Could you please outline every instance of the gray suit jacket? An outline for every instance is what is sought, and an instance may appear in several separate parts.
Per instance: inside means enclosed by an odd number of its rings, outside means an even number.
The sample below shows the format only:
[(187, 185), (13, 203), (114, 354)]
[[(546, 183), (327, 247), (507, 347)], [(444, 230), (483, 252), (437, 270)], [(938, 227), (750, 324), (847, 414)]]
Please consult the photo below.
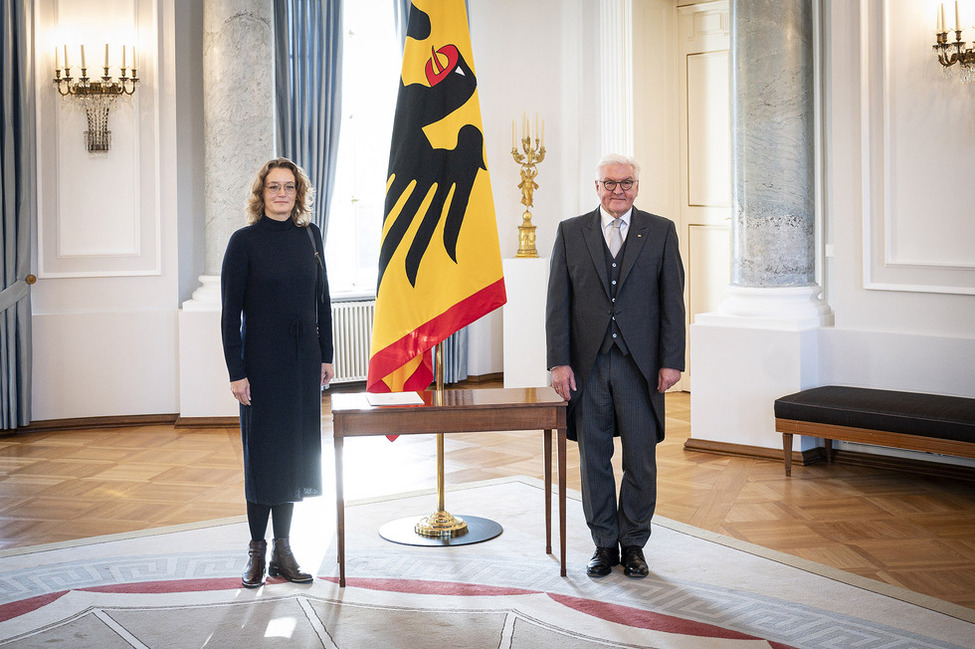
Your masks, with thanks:
[[(672, 221), (633, 207), (623, 257), (616, 303), (612, 302), (612, 292), (606, 265), (599, 210), (560, 222), (552, 255), (546, 312), (547, 366), (570, 365), (575, 375), (577, 390), (569, 401), (570, 414), (577, 402), (614, 314), (620, 332), (636, 364), (646, 380), (661, 440), (664, 433), (664, 398), (656, 390), (659, 370), (663, 367), (684, 371), (685, 323), (683, 292), (684, 277), (676, 230)], [(570, 422), (570, 436), (575, 437)]]

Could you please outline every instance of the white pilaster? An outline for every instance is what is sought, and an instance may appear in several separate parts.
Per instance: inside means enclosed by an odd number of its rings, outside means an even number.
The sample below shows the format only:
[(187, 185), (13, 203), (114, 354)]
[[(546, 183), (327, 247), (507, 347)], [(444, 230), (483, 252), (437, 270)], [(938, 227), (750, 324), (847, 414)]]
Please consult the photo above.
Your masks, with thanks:
[(632, 155), (634, 146), (633, 107), (633, 23), (632, 0), (606, 0), (600, 3), (599, 87), (601, 142), (601, 153), (618, 153)]

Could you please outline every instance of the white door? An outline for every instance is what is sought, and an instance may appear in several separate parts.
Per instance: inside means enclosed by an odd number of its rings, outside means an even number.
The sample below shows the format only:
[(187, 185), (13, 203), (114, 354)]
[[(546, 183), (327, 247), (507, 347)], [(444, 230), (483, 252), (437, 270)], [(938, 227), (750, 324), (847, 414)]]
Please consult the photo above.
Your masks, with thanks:
[[(730, 279), (731, 175), (730, 86), (730, 19), (728, 1), (719, 1), (678, 7), (678, 57), (680, 88), (680, 105), (681, 179), (679, 224), (682, 253), (687, 271), (687, 316), (689, 325), (698, 313), (714, 311), (723, 299)], [(688, 365), (681, 388), (690, 392), (692, 368)], [(686, 354), (689, 363), (689, 348)]]

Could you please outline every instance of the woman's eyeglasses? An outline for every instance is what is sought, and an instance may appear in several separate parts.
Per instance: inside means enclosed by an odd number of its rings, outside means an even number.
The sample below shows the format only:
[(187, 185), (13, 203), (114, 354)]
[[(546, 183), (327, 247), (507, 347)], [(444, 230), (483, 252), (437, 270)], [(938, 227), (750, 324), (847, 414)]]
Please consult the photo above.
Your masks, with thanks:
[(265, 185), (265, 189), (272, 194), (277, 194), (283, 190), (286, 195), (292, 195), (296, 193), (296, 185), (292, 183), (283, 184), (279, 183), (269, 183)]

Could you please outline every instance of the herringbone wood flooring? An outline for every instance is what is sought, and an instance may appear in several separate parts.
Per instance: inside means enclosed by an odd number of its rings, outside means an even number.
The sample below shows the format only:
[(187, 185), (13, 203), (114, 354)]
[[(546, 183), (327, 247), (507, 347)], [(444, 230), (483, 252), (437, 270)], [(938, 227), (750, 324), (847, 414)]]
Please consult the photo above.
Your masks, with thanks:
[[(781, 463), (686, 451), (682, 446), (690, 433), (690, 396), (682, 392), (668, 394), (668, 434), (658, 449), (659, 483), (658, 514), (786, 553), (975, 608), (975, 483), (845, 465), (794, 467), (792, 479), (785, 478)], [(191, 429), (156, 426), (25, 433), (0, 437), (0, 548), (18, 547), (244, 514), (240, 440), (238, 429)], [(384, 438), (347, 439), (345, 455), (346, 498), (353, 499), (436, 486), (435, 442), (428, 436), (408, 436), (391, 443)], [(447, 435), (444, 474), (448, 485), (514, 475), (542, 476), (540, 436), (536, 432)], [(569, 487), (579, 489), (576, 445), (569, 443)], [(326, 445), (324, 465), (326, 485), (331, 484), (331, 452)], [(326, 398), (323, 422), (326, 433), (332, 427)]]

